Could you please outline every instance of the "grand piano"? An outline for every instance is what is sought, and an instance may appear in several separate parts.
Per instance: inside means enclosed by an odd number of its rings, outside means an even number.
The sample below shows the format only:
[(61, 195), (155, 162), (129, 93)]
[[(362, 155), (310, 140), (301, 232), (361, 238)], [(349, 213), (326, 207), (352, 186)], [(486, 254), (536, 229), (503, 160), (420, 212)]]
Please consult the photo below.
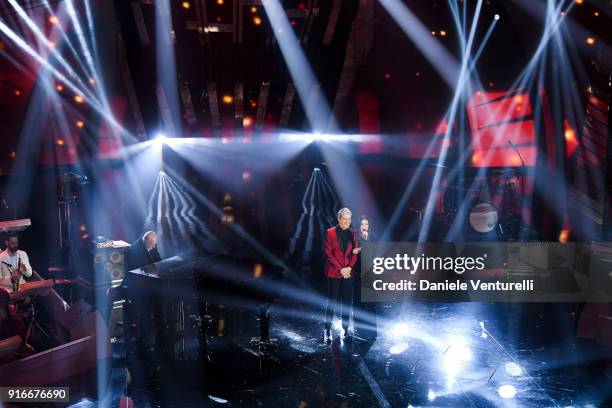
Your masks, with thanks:
[(145, 378), (160, 367), (169, 367), (179, 361), (193, 359), (204, 361), (208, 359), (207, 322), (214, 320), (211, 304), (255, 310), (275, 302), (280, 294), (278, 283), (283, 279), (283, 270), (281, 266), (260, 261), (205, 251), (189, 251), (147, 266), (128, 271), (122, 283), (120, 293), (124, 300), (123, 321), (123, 332), (126, 344), (126, 357), (134, 381)]

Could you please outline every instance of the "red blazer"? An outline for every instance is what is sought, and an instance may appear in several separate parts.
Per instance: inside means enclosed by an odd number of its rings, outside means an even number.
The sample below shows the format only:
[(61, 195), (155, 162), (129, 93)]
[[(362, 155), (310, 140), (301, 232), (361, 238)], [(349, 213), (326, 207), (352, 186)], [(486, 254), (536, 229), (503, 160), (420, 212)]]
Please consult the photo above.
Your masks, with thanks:
[[(349, 228), (353, 236), (353, 240), (348, 245), (345, 252), (342, 253), (337, 236), (336, 227), (327, 229), (325, 240), (325, 245), (326, 263), (325, 267), (326, 275), (330, 278), (343, 278), (340, 272), (341, 268), (349, 266), (353, 269), (358, 259), (358, 255), (354, 255), (352, 252), (355, 247), (359, 245), (357, 236), (352, 228)], [(354, 276), (355, 272), (353, 270), (350, 275)]]

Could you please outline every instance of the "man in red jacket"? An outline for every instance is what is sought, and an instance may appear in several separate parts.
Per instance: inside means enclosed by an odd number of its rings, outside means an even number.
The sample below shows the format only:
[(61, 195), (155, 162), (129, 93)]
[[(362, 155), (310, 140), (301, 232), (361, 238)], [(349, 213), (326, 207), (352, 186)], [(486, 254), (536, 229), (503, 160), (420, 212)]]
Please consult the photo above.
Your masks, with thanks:
[(358, 258), (358, 240), (357, 236), (351, 227), (351, 211), (347, 208), (342, 208), (338, 213), (338, 225), (327, 230), (325, 240), (326, 263), (325, 268), (328, 286), (327, 291), (328, 297), (325, 314), (325, 339), (331, 339), (331, 324), (334, 313), (335, 306), (338, 305), (338, 310), (341, 317), (345, 338), (348, 334), (348, 330), (350, 311), (352, 300), (352, 294), (353, 276), (359, 272), (353, 270)]

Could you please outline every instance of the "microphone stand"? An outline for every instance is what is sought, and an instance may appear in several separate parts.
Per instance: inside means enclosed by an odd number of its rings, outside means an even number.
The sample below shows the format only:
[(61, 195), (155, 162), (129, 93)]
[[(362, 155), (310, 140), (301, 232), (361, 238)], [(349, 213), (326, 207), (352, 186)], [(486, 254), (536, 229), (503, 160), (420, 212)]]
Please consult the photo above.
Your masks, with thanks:
[[(525, 191), (525, 184), (524, 186), (525, 180), (526, 166), (522, 156), (519, 150), (514, 143), (510, 140), (508, 140), (508, 143), (513, 150), (515, 151), (519, 158), (521, 162), (521, 165), (519, 173), (520, 174), (521, 194), (521, 218), (520, 218), (522, 221), (523, 199), (524, 201)], [(519, 232), (520, 230), (520, 224), (519, 226)]]

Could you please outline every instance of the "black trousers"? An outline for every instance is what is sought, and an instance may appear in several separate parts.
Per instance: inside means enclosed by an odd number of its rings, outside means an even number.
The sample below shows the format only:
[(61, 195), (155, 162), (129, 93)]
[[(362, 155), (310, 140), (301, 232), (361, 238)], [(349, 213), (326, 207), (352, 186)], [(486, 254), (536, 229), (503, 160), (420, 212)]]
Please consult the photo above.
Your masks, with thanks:
[(327, 277), (327, 301), (325, 313), (325, 328), (330, 329), (335, 309), (341, 316), (343, 329), (347, 332), (348, 328), (352, 302), (353, 282), (353, 278), (331, 278)]

